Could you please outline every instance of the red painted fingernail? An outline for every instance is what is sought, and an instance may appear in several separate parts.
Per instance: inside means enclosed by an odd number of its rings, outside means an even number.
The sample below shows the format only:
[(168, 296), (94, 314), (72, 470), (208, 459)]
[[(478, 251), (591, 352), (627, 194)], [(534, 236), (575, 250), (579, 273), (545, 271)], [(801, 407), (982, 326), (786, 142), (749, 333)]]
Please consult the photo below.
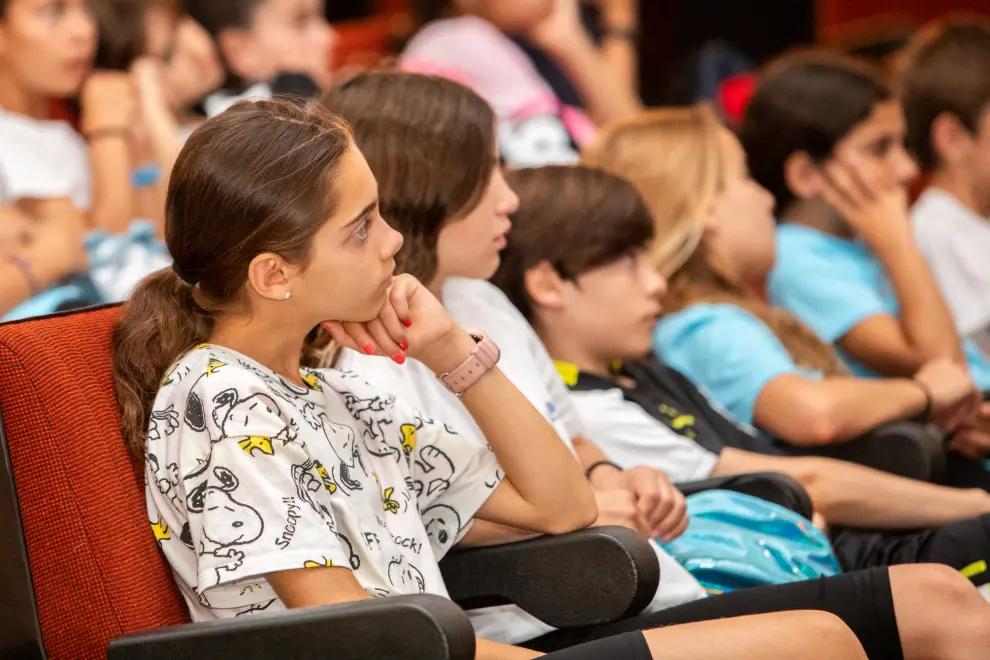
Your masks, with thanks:
[(402, 320), (401, 322), (406, 328), (411, 327), (412, 323), (410, 320)]
[(403, 341), (398, 344), (401, 350), (403, 351), (407, 351), (409, 346), (407, 342)]
[(366, 354), (371, 355), (375, 352), (375, 346), (372, 344), (366, 344), (362, 346), (362, 349)]
[(393, 354), (392, 358), (394, 362), (400, 365), (404, 364), (406, 357), (403, 353), (398, 353), (394, 355)]

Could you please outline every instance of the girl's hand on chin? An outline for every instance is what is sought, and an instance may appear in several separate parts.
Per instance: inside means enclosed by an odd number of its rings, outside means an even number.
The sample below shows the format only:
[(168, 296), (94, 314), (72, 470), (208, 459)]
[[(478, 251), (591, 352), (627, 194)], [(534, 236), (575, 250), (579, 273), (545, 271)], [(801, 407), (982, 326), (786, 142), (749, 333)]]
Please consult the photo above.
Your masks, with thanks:
[(467, 357), (475, 342), (463, 329), (459, 328), (436, 297), (414, 277), (404, 274), (395, 277), (385, 302), (377, 318), (365, 323), (325, 321), (321, 324), (340, 345), (362, 353), (389, 357), (398, 364), (403, 364), (407, 356), (416, 358), (438, 373), (455, 368)]

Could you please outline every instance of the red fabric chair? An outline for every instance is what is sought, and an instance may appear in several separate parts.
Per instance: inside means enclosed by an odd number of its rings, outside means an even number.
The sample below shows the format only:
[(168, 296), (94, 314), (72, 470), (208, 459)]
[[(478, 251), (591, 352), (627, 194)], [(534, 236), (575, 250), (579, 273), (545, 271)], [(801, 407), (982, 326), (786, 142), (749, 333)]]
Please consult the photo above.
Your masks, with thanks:
[(81, 660), (103, 658), (109, 641), (128, 632), (188, 622), (188, 613), (148, 526), (143, 489), (143, 466), (129, 454), (122, 438), (112, 380), (110, 353), (112, 325), (120, 310), (108, 308), (41, 320), (0, 326), (0, 409), (15, 482), (41, 630), (48, 657)]

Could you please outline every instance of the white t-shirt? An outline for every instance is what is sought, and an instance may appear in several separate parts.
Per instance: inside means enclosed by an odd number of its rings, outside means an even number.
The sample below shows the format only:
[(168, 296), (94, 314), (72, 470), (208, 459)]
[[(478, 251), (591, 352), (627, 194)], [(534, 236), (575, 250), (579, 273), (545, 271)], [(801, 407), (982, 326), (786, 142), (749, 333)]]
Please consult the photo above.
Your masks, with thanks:
[(156, 537), (173, 570), (194, 621), (281, 610), (285, 608), (263, 576), (270, 572), (322, 565), (349, 566), (362, 587), (373, 597), (422, 593), (448, 596), (437, 563), (468, 529), (474, 515), (500, 481), (502, 473), (492, 452), (377, 390), (355, 374), (333, 370), (301, 370), (305, 388), (292, 384), (245, 356), (219, 346), (204, 345), (190, 351), (168, 373), (156, 398), (148, 430), (146, 472), (149, 519)]
[(952, 314), (959, 333), (967, 338), (990, 325), (990, 219), (979, 216), (950, 194), (938, 188), (927, 188), (912, 209), (912, 222), (915, 238), (926, 258)]
[(610, 460), (620, 465), (633, 466), (645, 465), (664, 472), (674, 484), (710, 478), (719, 457), (690, 439), (675, 432), (645, 412), (637, 403), (626, 400), (619, 388), (607, 390), (572, 391), (571, 395), (579, 412), (588, 439), (596, 444)]
[(49, 199), (69, 197), (79, 209), (84, 211), (90, 209), (92, 193), (88, 151), (85, 140), (64, 121), (39, 120), (0, 109), (0, 204), (10, 203), (20, 199)]
[(239, 94), (232, 93), (226, 90), (220, 90), (208, 96), (202, 103), (207, 116), (211, 118), (225, 111), (241, 100), (266, 100), (272, 98), (273, 94), (271, 87), (266, 83), (256, 83)]
[[(443, 288), (443, 305), (459, 325), (466, 328), (484, 330), (501, 349), (499, 368), (549, 422), (573, 452), (572, 437), (586, 435), (568, 390), (541, 341), (527, 321), (498, 288), (484, 280), (449, 278)], [(438, 380), (429, 368), (415, 360), (407, 360), (402, 367), (382, 357), (371, 357), (348, 350), (341, 355), (339, 366), (358, 373), (376, 386), (391, 393), (432, 417), (453, 423), (480, 446), (488, 443), (468, 411)], [(476, 634), (484, 638), (508, 644), (517, 644), (552, 631), (552, 628), (515, 606), (508, 605), (469, 611)], [(696, 580), (671, 557), (652, 543), (662, 569), (658, 593), (646, 611), (655, 611), (703, 598), (706, 594)]]

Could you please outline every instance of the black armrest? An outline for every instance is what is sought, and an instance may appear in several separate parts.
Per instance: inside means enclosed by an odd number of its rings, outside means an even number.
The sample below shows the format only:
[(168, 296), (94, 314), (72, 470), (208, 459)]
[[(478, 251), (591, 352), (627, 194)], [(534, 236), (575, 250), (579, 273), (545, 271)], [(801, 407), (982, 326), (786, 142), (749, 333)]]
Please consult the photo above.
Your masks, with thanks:
[(656, 555), (650, 544), (630, 529), (618, 527), (597, 527), (561, 535), (547, 536), (521, 542), (449, 552), (440, 565), (444, 579), (452, 599), (466, 609), (513, 603), (547, 624), (557, 628), (578, 627), (612, 622), (638, 614), (652, 601), (658, 588), (660, 571)]
[(288, 611), (269, 616), (253, 616), (176, 626), (123, 636), (111, 642), (106, 653), (109, 660), (271, 660), (276, 657), (291, 660), (364, 660), (371, 658), (418, 660), (425, 658), (449, 660), (473, 660), (475, 651), (475, 634), (466, 614), (451, 601), (437, 595), (395, 597)]
[(924, 481), (941, 481), (945, 473), (944, 436), (937, 428), (914, 421), (901, 421), (881, 425), (860, 437), (845, 443), (816, 447), (799, 447), (779, 445), (792, 455), (814, 455), (845, 460), (893, 474)]
[(735, 475), (720, 477), (699, 481), (675, 484), (677, 488), (686, 496), (709, 490), (718, 489), (733, 491), (753, 496), (782, 506), (810, 519), (813, 513), (813, 504), (807, 492), (799, 482), (786, 474), (767, 472)]

